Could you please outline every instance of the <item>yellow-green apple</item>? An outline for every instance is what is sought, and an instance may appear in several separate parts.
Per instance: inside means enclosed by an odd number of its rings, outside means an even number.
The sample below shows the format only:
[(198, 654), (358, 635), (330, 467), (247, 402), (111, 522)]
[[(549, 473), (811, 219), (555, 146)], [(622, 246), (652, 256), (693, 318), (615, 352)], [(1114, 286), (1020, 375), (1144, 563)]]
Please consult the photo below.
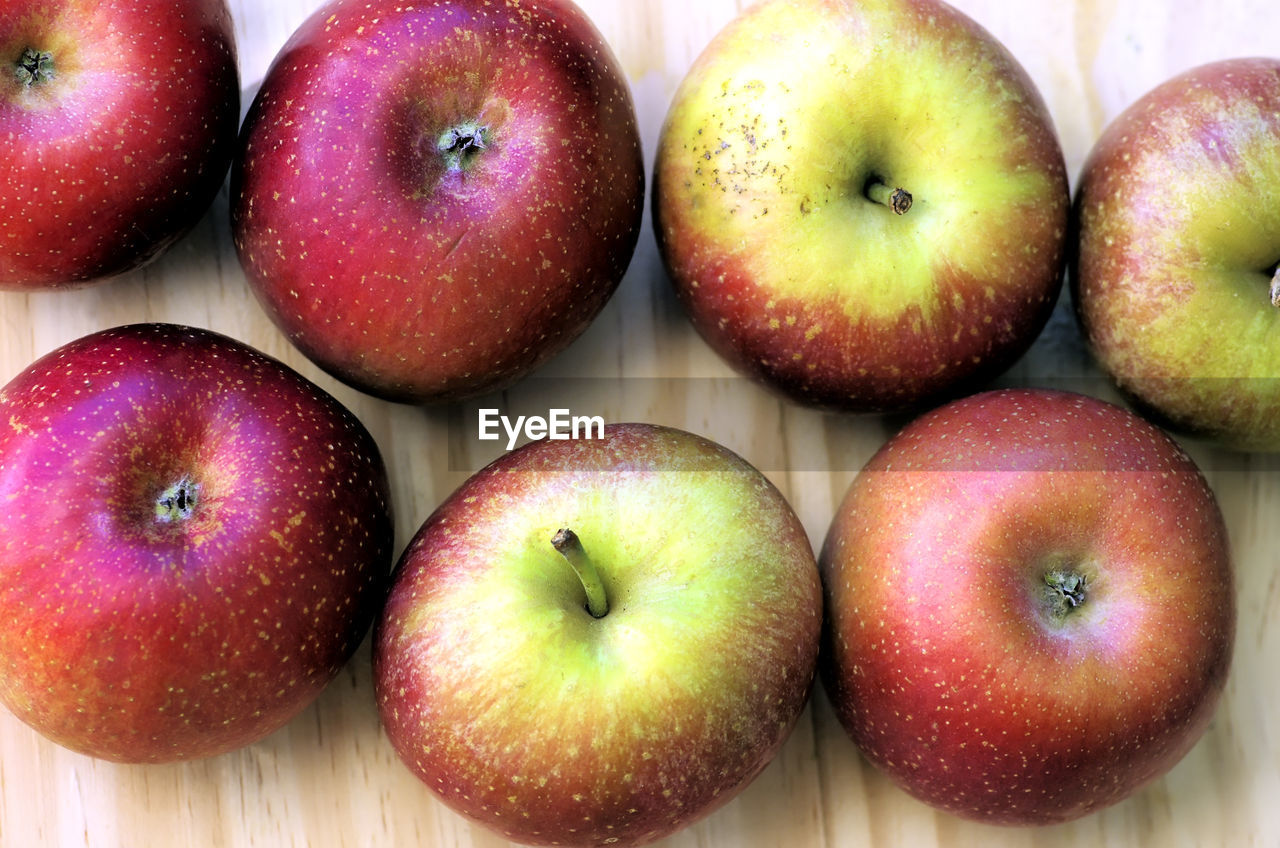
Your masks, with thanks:
[(823, 644), (822, 679), (841, 722), (868, 759), (914, 796), (964, 817), (1002, 824), (1044, 824), (1076, 818), (1120, 800), (1170, 769), (1203, 734), (1228, 673), (1235, 623), (1233, 577), (1223, 519), (1205, 479), (1175, 441), (1126, 409), (1082, 395), (1035, 389), (983, 393), (940, 407), (911, 423), (885, 445), (856, 477), (833, 522), (820, 556), (828, 615)]
[(1123, 111), (1104, 131), (1085, 162), (1077, 193), (1078, 239), (1072, 277), (1074, 300), (1082, 327), (1100, 364), (1143, 412), (1178, 430), (1236, 448), (1280, 451), (1280, 268), (1280, 59), (1228, 59), (1186, 71), (1153, 89)]
[(196, 225), (221, 187), (234, 151), (239, 115), (239, 87), (232, 19), (223, 0), (12, 0), (0, 4), (0, 151), (0, 202), (5, 218), (0, 238), (0, 288), (26, 290), (83, 284), (132, 270), (149, 262)]
[(98, 332), (67, 344), (33, 363), (0, 391), (0, 620), (0, 700), (19, 718), (56, 743), (96, 757), (127, 762), (159, 762), (216, 755), (255, 741), (284, 724), (315, 697), (356, 649), (384, 596), (393, 543), (386, 474), (376, 446), (360, 422), (325, 392), (276, 360), (211, 331), (161, 324), (139, 324)]
[(1005, 369), (1029, 347), (1049, 317), (1061, 286), (1069, 198), (1063, 156), (1046, 107), (1022, 67), (990, 34), (955, 9), (934, 0), (770, 0), (751, 7), (718, 35), (697, 59), (675, 96), (659, 139), (653, 196), (655, 229), (670, 276), (697, 331), (736, 368), (801, 403), (860, 412), (914, 407), (969, 388)]
[(638, 239), (645, 180), (635, 111), (623, 72), (601, 35), (571, 0), (419, 0), (336, 0), (319, 9), (293, 36), (276, 58), (246, 119), (232, 181), (234, 238), (247, 278), (268, 313), (306, 355), (335, 376), (369, 393), (406, 402), (446, 400), (492, 390), (514, 381), (568, 345), (600, 311), (620, 281)]
[(455, 810), (521, 843), (566, 845), (635, 845), (672, 833), (724, 803), (761, 771), (786, 739), (806, 702), (814, 673), (821, 621), (821, 587), (809, 539), (789, 505), (762, 474), (726, 449), (694, 434), (657, 426), (626, 424), (607, 427), (603, 438), (536, 441), (500, 458), (467, 481), (424, 524), (401, 559), (387, 603), (374, 630), (374, 673), (378, 708), (390, 739), (405, 764)]

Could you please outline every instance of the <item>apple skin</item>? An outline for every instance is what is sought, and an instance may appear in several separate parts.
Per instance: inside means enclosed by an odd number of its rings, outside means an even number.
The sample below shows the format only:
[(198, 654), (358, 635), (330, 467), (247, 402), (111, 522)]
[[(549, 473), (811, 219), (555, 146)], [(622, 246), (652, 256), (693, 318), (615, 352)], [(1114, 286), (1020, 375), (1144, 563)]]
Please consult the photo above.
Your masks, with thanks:
[[(696, 330), (732, 366), (797, 403), (857, 412), (880, 412), (918, 407), (973, 388), (1006, 369), (1028, 348), (1046, 324), (1061, 287), (1070, 199), (1062, 153), (1045, 104), (1016, 60), (982, 27), (944, 3), (919, 0), (772, 0), (752, 6), (721, 32), (697, 59), (674, 98), (660, 137), (653, 190), (655, 230), (669, 274)], [(875, 179), (910, 192), (914, 203), (900, 216), (863, 190)]]
[[(914, 797), (961, 816), (999, 824), (1047, 824), (1076, 818), (1118, 801), (1171, 768), (1202, 735), (1228, 676), (1235, 624), (1233, 577), (1223, 519), (1208, 484), (1178, 445), (1161, 431), (1122, 408), (1074, 393), (1025, 389), (986, 393), (948, 404), (910, 423), (871, 459), (852, 485), (827, 535), (820, 559), (828, 614), (823, 640), (822, 679), (841, 722), (867, 758)], [(1047, 584), (1055, 570), (1085, 577), (1079, 605), (1072, 608)]]
[[(447, 401), (498, 389), (518, 379), (567, 346), (603, 308), (626, 270), (638, 238), (643, 210), (644, 172), (635, 111), (623, 72), (603, 38), (581, 11), (568, 0), (529, 2), (340, 0), (318, 10), (293, 36), (276, 59), (246, 119), (232, 181), (234, 239), (249, 281), (266, 311), (306, 355), (336, 377), (374, 396), (409, 402)], [(483, 149), (468, 147), (457, 170), (436, 147), (446, 132), (469, 123), (488, 127)]]
[[(789, 734), (806, 702), (814, 674), (822, 614), (820, 584), (809, 539), (789, 505), (763, 475), (722, 446), (683, 431), (642, 424), (608, 426), (603, 439), (534, 442), (505, 455), (468, 480), (427, 520), (402, 557), (374, 635), (374, 675), (378, 707), (389, 738), (404, 763), (451, 808), (511, 839), (527, 844), (636, 845), (672, 833), (724, 804), (767, 765)], [(561, 527), (575, 530), (600, 573), (611, 607), (599, 620), (586, 611), (584, 587), (550, 541)]]
[(1078, 237), (1072, 275), (1073, 297), (1082, 328), (1100, 365), (1139, 408), (1174, 429), (1236, 449), (1280, 451), (1280, 351), (1273, 340), (1280, 331), (1280, 300), (1273, 301), (1280, 275), (1280, 59), (1248, 58), (1224, 60), (1192, 69), (1161, 84), (1127, 108), (1103, 132), (1085, 162), (1076, 196)]
[(161, 324), (142, 324), (101, 331), (65, 345), (32, 364), (0, 391), (0, 500), (6, 507), (0, 534), (0, 700), (23, 721), (59, 745), (99, 758), (127, 762), (163, 762), (216, 755), (251, 743), (281, 726), (312, 701), (356, 649), (385, 594), (393, 543), (387, 479), (376, 445), (362, 425), (333, 398), (282, 364), (232, 339), (204, 330)]
[[(0, 240), (0, 289), (31, 290), (82, 285), (133, 270), (150, 262), (195, 226), (221, 188), (234, 152), (239, 118), (239, 84), (232, 19), (223, 0), (44, 0), (0, 3), (0, 135), (8, 139), (0, 149), (0, 208), (6, 209), (4, 233)], [(18, 79), (18, 65), (28, 48), (49, 53), (53, 77), (28, 83)]]

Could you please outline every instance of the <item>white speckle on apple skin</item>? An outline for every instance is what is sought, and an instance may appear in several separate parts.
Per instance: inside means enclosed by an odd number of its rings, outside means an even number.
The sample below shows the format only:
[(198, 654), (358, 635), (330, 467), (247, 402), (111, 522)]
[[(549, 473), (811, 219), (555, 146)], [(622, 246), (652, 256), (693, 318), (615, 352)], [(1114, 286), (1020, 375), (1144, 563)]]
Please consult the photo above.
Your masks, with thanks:
[[(169, 325), (137, 325), (94, 333), (35, 362), (0, 391), (0, 500), (7, 510), (0, 531), (0, 614), (9, 624), (0, 633), (0, 699), (23, 720), (56, 742), (96, 757), (129, 762), (158, 762), (209, 756), (255, 741), (283, 724), (314, 698), (356, 648), (383, 596), (393, 543), (387, 479), (376, 445), (362, 425), (332, 398), (282, 364), (222, 335)], [(183, 481), (197, 494), (186, 516), (160, 518), (156, 505)]]

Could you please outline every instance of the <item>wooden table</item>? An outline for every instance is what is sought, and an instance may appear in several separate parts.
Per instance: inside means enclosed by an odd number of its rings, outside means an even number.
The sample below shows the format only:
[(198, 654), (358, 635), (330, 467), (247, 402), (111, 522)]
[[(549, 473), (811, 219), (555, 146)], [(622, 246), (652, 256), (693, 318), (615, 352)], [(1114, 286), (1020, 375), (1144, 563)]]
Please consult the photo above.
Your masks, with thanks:
[[(1045, 829), (997, 829), (936, 813), (901, 793), (865, 763), (840, 729), (820, 689), (780, 756), (737, 801), (665, 843), (671, 846), (834, 846), (1280, 845), (1280, 556), (1280, 476), (1276, 458), (1229, 453), (1186, 442), (1219, 495), (1230, 529), (1238, 571), (1240, 615), (1234, 670), (1224, 699), (1205, 738), (1169, 775), (1120, 805), (1073, 824)], [(0, 716), (0, 844), (7, 848), (43, 846), (490, 846), (507, 844), (442, 807), (396, 760), (377, 723), (366, 644), (323, 695), (291, 724), (258, 744), (212, 760), (168, 766), (134, 767), (95, 761), (55, 747), (5, 713)], [(584, 337), (523, 385), (491, 400), (513, 410), (566, 406), (614, 421), (645, 419), (709, 435), (757, 463), (791, 499), (817, 547), (840, 497), (860, 466), (901, 420), (827, 415), (787, 405), (729, 372), (693, 332), (667, 286), (648, 222), (620, 292)], [(9, 379), (38, 355), (101, 327), (144, 320), (177, 321), (227, 332), (287, 361), (347, 402), (377, 437), (391, 470), (401, 546), (452, 488), (502, 449), (474, 441), (470, 407), (424, 410), (375, 401), (334, 382), (295, 352), (262, 313), (248, 291), (230, 243), (225, 191), (198, 228), (153, 267), (97, 287), (62, 293), (0, 294), (0, 383)], [(1019, 57), (1049, 102), (1073, 177), (1103, 125), (1130, 101), (1178, 70), (1212, 59), (1280, 51), (1280, 9), (1273, 0), (1025, 0), (957, 0)], [(617, 51), (630, 77), (650, 162), (668, 100), (693, 57), (748, 0), (579, 0)], [(1031, 353), (1001, 383), (1063, 385), (1113, 397), (1084, 350), (1065, 303)], [(319, 0), (232, 0), (244, 85), (250, 97), (276, 51)]]

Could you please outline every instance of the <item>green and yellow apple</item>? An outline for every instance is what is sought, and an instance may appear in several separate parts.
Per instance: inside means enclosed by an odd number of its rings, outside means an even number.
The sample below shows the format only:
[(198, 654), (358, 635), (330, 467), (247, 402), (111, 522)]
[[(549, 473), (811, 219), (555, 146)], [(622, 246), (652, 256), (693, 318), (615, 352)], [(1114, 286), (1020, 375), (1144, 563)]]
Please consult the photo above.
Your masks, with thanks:
[(467, 481), (425, 522), (400, 561), (390, 596), (375, 630), (374, 669), (378, 706), (389, 738), (405, 764), (455, 810), (521, 843), (568, 845), (636, 845), (671, 833), (721, 806), (761, 771), (786, 739), (807, 700), (815, 667), (822, 614), (820, 581), (807, 535), (789, 505), (763, 475), (725, 448), (686, 432), (644, 424), (609, 426), (602, 439), (542, 440), (505, 455)]
[(1071, 284), (1080, 321), (1098, 361), (1136, 405), (1174, 428), (1236, 448), (1280, 451), (1280, 223), (1280, 59), (1228, 59), (1186, 71), (1153, 89), (1121, 113), (1103, 132), (1085, 163), (1076, 199), (1079, 235)]
[(1121, 407), (1072, 393), (1030, 389), (982, 393), (939, 407), (906, 426), (873, 457), (854, 481), (830, 529), (820, 558), (828, 612), (823, 645), (822, 680), (843, 725), (869, 760), (917, 798), (961, 816), (1000, 824), (1045, 824), (1079, 817), (1116, 802), (1173, 767), (1201, 736), (1213, 714), (1228, 673), (1235, 629), (1235, 601), (1226, 530), (1213, 493), (1191, 459), (1162, 431)]
[(669, 273), (697, 331), (730, 363), (798, 402), (857, 411), (880, 411), (922, 405), (992, 377), (1018, 359), (1042, 329), (1060, 292), (1069, 200), (1063, 157), (1049, 114), (1029, 77), (1004, 47), (970, 18), (936, 0), (768, 0), (750, 8), (719, 34), (699, 57), (676, 93), (661, 134), (654, 180), (654, 226)]

